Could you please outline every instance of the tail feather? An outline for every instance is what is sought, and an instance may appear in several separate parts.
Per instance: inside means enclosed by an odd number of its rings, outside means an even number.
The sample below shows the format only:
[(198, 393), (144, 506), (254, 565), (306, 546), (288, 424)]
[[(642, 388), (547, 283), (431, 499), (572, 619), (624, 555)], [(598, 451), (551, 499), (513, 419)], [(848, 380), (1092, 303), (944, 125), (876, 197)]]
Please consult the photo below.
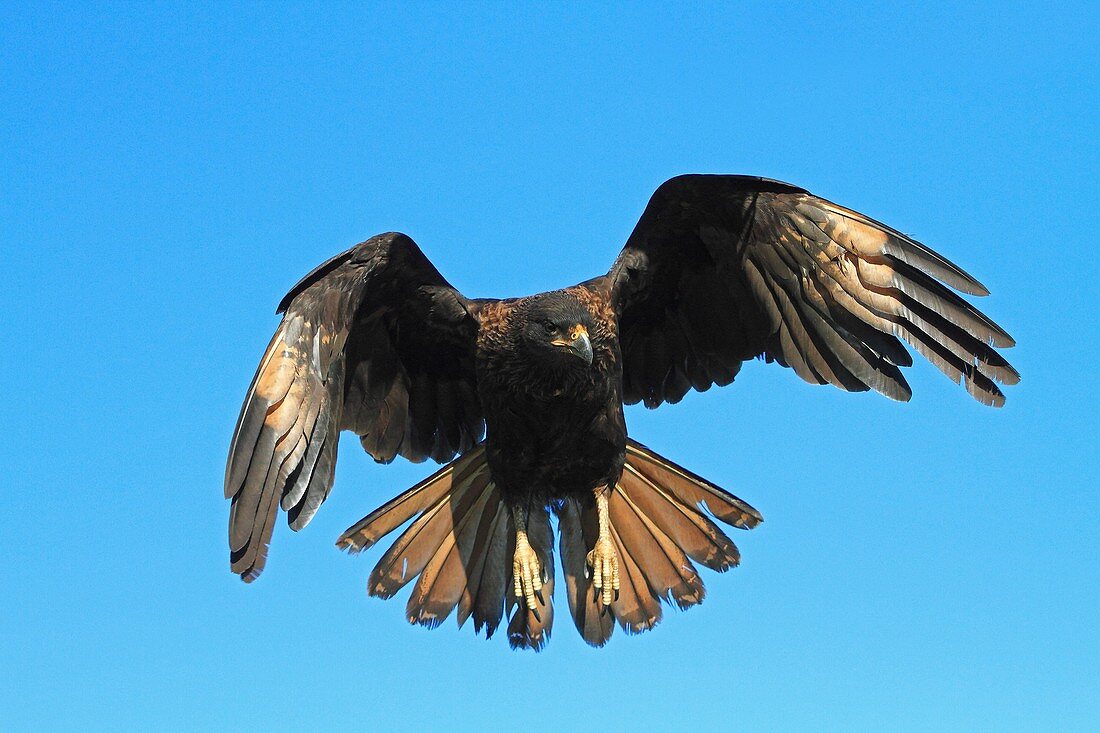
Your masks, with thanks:
[(443, 467), (433, 475), (394, 498), (346, 530), (337, 542), (337, 546), (355, 554), (374, 545), (378, 540), (445, 497), (450, 490), (454, 474), (463, 475), (477, 465), (478, 459), (484, 456), (484, 446), (478, 446), (456, 461)]
[(423, 571), (409, 599), (407, 606), (407, 617), (410, 623), (417, 623), (433, 628), (441, 623), (457, 605), (468, 582), (466, 571), (471, 556), (475, 551), (475, 541), (479, 527), (484, 519), (486, 506), (499, 504), (499, 494), (494, 486), (487, 491), (480, 492), (465, 513), (456, 522), (454, 532), (449, 534)]
[(613, 525), (611, 530), (620, 562), (620, 587), (619, 597), (612, 602), (611, 609), (615, 618), (627, 633), (639, 633), (651, 629), (661, 621), (663, 614), (658, 594), (653, 591), (628, 547), (624, 544), (620, 535)]
[(631, 465), (653, 483), (666, 489), (669, 494), (687, 507), (698, 509), (704, 508), (720, 520), (740, 529), (751, 529), (764, 520), (758, 511), (737, 497), (670, 461), (659, 456), (643, 445), (628, 439), (627, 450), (627, 464)]
[[(457, 607), (456, 619), (461, 627), (472, 615), (476, 632), (491, 636), (502, 622), (512, 580), (512, 558), (515, 548), (515, 526), (510, 511), (490, 478), (483, 445), (478, 447), (350, 527), (338, 540), (337, 546), (355, 553), (367, 548), (407, 521), (414, 520), (383, 555), (370, 575), (369, 594), (389, 599), (415, 578), (416, 582), (405, 608), (409, 622), (431, 627), (437, 626)], [(544, 575), (543, 602), (534, 612), (510, 606), (509, 639), (512, 646), (540, 650), (549, 639), (553, 618), (553, 553), (548, 511), (544, 508), (531, 511), (527, 534), (541, 561)]]
[(637, 560), (651, 590), (665, 602), (673, 602), (681, 609), (700, 603), (705, 596), (705, 589), (693, 565), (682, 550), (625, 496), (621, 490), (615, 490), (609, 500), (610, 517), (612, 525), (616, 527), (623, 544)]
[(593, 502), (566, 501), (558, 513), (562, 556), (571, 614), (581, 635), (589, 643), (600, 647), (611, 635), (611, 615), (627, 633), (638, 633), (653, 628), (662, 618), (661, 602), (673, 603), (682, 610), (703, 601), (706, 590), (691, 560), (722, 573), (738, 564), (740, 556), (736, 546), (716, 523), (714, 518), (739, 528), (750, 529), (762, 521), (760, 513), (737, 497), (660, 456), (635, 441), (628, 440), (623, 474), (609, 497), (611, 532), (619, 560), (620, 589), (617, 597), (607, 610), (597, 596), (586, 571), (585, 554), (594, 544), (596, 535), (596, 510)]
[(598, 647), (603, 646), (610, 638), (614, 630), (614, 619), (599, 604), (596, 590), (588, 579), (587, 552), (595, 543), (597, 536), (596, 512), (583, 510), (578, 500), (571, 498), (565, 501), (558, 512), (560, 555), (570, 611), (576, 626), (582, 637), (588, 644)]
[[(437, 626), (454, 610), (459, 627), (473, 617), (475, 632), (491, 637), (506, 617), (510, 646), (541, 650), (550, 639), (553, 621), (554, 563), (553, 535), (546, 506), (529, 509), (527, 534), (544, 570), (540, 604), (531, 610), (512, 596), (516, 526), (509, 508), (490, 476), (483, 446), (479, 446), (355, 524), (336, 543), (353, 553), (366, 549), (403, 524), (412, 521), (372, 570), (368, 592), (388, 599), (416, 578), (406, 609), (408, 621), (430, 627)], [(620, 590), (609, 606), (605, 606), (593, 586), (586, 559), (598, 536), (597, 510), (592, 497), (571, 498), (554, 507), (559, 523), (559, 545), (569, 608), (576, 627), (587, 643), (600, 647), (611, 638), (616, 622), (629, 634), (653, 629), (662, 619), (662, 601), (684, 609), (703, 601), (706, 591), (692, 560), (721, 573), (739, 563), (739, 550), (714, 520), (748, 529), (762, 521), (761, 515), (744, 501), (630, 440), (623, 475), (609, 496), (610, 530), (619, 560)]]
[(453, 481), (450, 492), (430, 507), (415, 521), (411, 524), (384, 555), (370, 576), (368, 593), (384, 598), (391, 598), (407, 583), (421, 574), (431, 559), (446, 541), (453, 540), (457, 518), (464, 516), (476, 498), (490, 487), (487, 471), (471, 475), (469, 480), (463, 482)]
[(735, 544), (726, 536), (718, 526), (701, 512), (673, 499), (660, 487), (648, 479), (633, 466), (627, 464), (618, 487), (623, 495), (692, 559), (718, 572), (723, 572), (739, 563), (740, 556)]
[(482, 571), (477, 593), (473, 600), (472, 607), (475, 633), (479, 633), (483, 627), (487, 638), (491, 638), (501, 622), (504, 614), (504, 600), (512, 581), (512, 559), (515, 548), (515, 536), (514, 527), (509, 509), (502, 502), (498, 505), (492, 532), (483, 552)]
[(508, 628), (508, 638), (511, 649), (522, 648), (540, 651), (550, 639), (553, 621), (554, 562), (553, 547), (553, 533), (548, 512), (544, 506), (529, 510), (527, 533), (530, 544), (538, 556), (541, 567), (543, 587), (540, 598), (536, 596), (537, 609), (528, 609), (525, 604), (519, 604), (513, 595), (508, 594), (508, 606), (510, 618)]
[(474, 548), (471, 553), (467, 567), (467, 582), (459, 599), (456, 616), (459, 628), (463, 626), (473, 612), (483, 578), (486, 574), (492, 543), (497, 534), (499, 526), (507, 527), (506, 515), (509, 513), (503, 503), (498, 502), (494, 511), (491, 502), (482, 517), (473, 541)]

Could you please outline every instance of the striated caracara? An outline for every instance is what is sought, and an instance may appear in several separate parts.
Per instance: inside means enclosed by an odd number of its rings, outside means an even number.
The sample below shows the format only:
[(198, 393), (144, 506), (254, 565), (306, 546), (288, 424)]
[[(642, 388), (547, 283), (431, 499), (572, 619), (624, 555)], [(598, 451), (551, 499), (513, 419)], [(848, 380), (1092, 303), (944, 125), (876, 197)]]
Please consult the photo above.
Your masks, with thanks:
[(359, 552), (414, 518), (381, 559), (369, 579), (369, 593), (387, 598), (415, 579), (406, 611), (409, 621), (435, 627), (451, 613), (491, 635), (508, 613), (508, 639), (514, 647), (542, 648), (553, 623), (554, 556), (550, 512), (557, 515), (560, 555), (570, 612), (585, 642), (602, 646), (617, 623), (631, 633), (652, 628), (661, 618), (663, 601), (685, 608), (703, 601), (705, 590), (693, 562), (721, 572), (738, 564), (739, 551), (716, 522), (748, 530), (762, 520), (750, 505), (628, 438), (622, 405), (676, 403), (688, 392), (731, 383), (744, 362), (756, 356), (791, 368), (806, 381), (908, 401), (911, 391), (900, 369), (913, 363), (904, 341), (985, 405), (1001, 406), (1005, 398), (996, 383), (1015, 384), (1020, 376), (993, 348), (1013, 346), (1011, 336), (952, 291), (986, 296), (985, 287), (949, 261), (894, 229), (786, 183), (746, 176), (686, 175), (669, 180), (656, 191), (610, 272), (569, 288), (518, 299), (468, 299), (451, 287), (408, 236), (392, 232), (374, 237), (320, 265), (292, 289), (277, 308), (284, 315), (249, 389), (231, 445), (225, 481), (232, 569), (248, 582), (260, 575), (280, 505), (294, 530), (305, 527), (332, 488), (339, 432), (353, 430), (374, 460), (454, 461), (346, 530), (337, 545)]

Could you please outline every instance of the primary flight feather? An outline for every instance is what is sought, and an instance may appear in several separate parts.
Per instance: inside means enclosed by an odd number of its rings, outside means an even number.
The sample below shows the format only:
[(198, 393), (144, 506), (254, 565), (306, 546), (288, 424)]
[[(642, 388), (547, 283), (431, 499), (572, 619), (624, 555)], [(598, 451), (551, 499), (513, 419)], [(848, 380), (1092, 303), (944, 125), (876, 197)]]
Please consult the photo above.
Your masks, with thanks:
[(317, 267), (278, 304), (283, 317), (250, 387), (231, 444), (225, 479), (232, 569), (248, 582), (261, 574), (279, 507), (295, 531), (307, 524), (332, 488), (339, 432), (351, 429), (374, 460), (454, 461), (346, 530), (337, 545), (356, 552), (365, 549), (410, 519), (414, 520), (379, 561), (368, 583), (370, 594), (388, 598), (415, 580), (407, 606), (408, 621), (434, 627), (452, 613), (490, 635), (506, 620), (511, 646), (539, 649), (548, 641), (553, 623), (554, 547), (549, 513), (557, 514), (561, 563), (570, 613), (587, 643), (604, 645), (617, 623), (630, 633), (648, 630), (661, 620), (663, 601), (685, 608), (703, 601), (705, 590), (694, 563), (722, 572), (739, 563), (739, 550), (715, 521), (747, 530), (763, 520), (752, 506), (627, 437), (622, 405), (642, 402), (649, 408), (733, 381), (743, 362), (757, 356), (790, 367), (805, 381), (907, 400), (912, 395), (901, 369), (913, 364), (906, 343), (985, 405), (1003, 405), (1002, 385), (1016, 384), (1020, 376), (996, 350), (1014, 345), (1007, 333), (953, 291), (986, 296), (986, 288), (950, 261), (890, 227), (785, 183), (748, 176), (685, 175), (659, 186), (609, 273), (569, 288), (518, 299), (468, 299), (452, 288), (407, 235), (379, 234)]

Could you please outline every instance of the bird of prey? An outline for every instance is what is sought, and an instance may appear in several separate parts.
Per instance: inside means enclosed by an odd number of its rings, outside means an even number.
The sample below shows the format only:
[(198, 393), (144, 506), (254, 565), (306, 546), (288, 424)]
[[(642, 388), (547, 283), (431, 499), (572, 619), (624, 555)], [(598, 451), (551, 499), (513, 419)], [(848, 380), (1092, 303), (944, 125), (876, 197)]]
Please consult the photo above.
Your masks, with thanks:
[(716, 522), (747, 530), (763, 520), (756, 508), (628, 437), (622, 406), (639, 402), (650, 408), (732, 382), (745, 361), (757, 357), (789, 367), (805, 381), (907, 401), (912, 393), (900, 369), (913, 363), (904, 341), (986, 406), (1004, 404), (999, 384), (1016, 384), (1020, 376), (995, 349), (1014, 345), (1007, 333), (953, 291), (981, 297), (989, 292), (963, 269), (893, 228), (783, 182), (737, 175), (684, 175), (659, 186), (608, 274), (560, 290), (514, 299), (468, 299), (449, 284), (407, 235), (382, 233), (323, 263), (292, 288), (276, 309), (283, 316), (247, 393), (231, 444), (225, 478), (232, 570), (248, 582), (261, 574), (280, 505), (294, 531), (306, 526), (332, 487), (340, 431), (353, 430), (374, 460), (454, 461), (350, 527), (336, 544), (357, 553), (413, 519), (379, 561), (369, 579), (369, 594), (389, 598), (415, 579), (406, 610), (409, 622), (435, 627), (451, 613), (491, 637), (507, 613), (510, 645), (538, 650), (548, 641), (553, 623), (554, 552), (550, 513), (556, 514), (561, 565), (570, 613), (585, 642), (600, 647), (617, 624), (634, 634), (660, 622), (663, 602), (685, 608), (703, 601), (705, 589), (693, 562), (721, 572), (739, 564), (739, 551)]

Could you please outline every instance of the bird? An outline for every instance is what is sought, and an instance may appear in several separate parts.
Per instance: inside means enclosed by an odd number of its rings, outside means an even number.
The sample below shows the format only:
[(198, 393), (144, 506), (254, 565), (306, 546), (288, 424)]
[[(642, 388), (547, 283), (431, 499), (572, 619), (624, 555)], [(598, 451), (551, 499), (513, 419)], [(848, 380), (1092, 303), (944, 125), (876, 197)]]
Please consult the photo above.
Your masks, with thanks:
[(505, 620), (510, 647), (541, 650), (550, 639), (554, 615), (554, 516), (565, 594), (574, 625), (586, 643), (602, 647), (618, 626), (630, 635), (654, 628), (668, 604), (684, 609), (702, 602), (707, 592), (695, 564), (723, 573), (740, 563), (740, 552), (721, 525), (750, 530), (763, 520), (753, 506), (628, 436), (623, 405), (677, 403), (688, 393), (731, 384), (746, 360), (758, 359), (790, 368), (801, 380), (908, 401), (912, 392), (901, 370), (914, 364), (908, 345), (985, 406), (1003, 406), (1002, 385), (1015, 385), (1021, 377), (997, 350), (1015, 345), (1009, 334), (959, 295), (986, 296), (989, 290), (958, 266), (900, 231), (790, 184), (756, 176), (693, 174), (674, 177), (658, 187), (608, 273), (560, 290), (509, 299), (467, 298), (448, 283), (411, 238), (395, 231), (375, 236), (318, 265), (278, 303), (281, 319), (249, 388), (230, 445), (224, 487), (229, 506), (230, 569), (248, 583), (261, 574), (280, 507), (293, 531), (306, 526), (332, 489), (339, 433), (352, 430), (375, 462), (434, 460), (444, 467), (351, 526), (336, 542), (339, 548), (360, 553), (407, 523), (369, 575), (368, 594), (388, 599), (413, 582), (405, 610), (408, 622), (435, 628), (451, 614), (490, 638)]

